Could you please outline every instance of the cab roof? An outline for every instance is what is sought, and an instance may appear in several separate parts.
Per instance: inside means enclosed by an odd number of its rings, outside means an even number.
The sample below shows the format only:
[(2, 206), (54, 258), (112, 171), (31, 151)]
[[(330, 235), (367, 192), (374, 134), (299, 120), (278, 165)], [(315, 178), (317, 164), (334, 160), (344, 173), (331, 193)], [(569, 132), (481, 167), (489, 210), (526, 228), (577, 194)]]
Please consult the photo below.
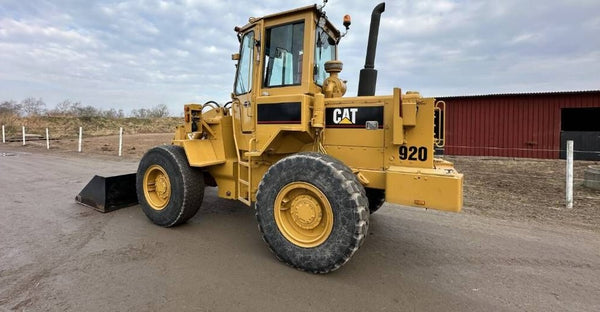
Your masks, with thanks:
[[(271, 14), (260, 17), (250, 17), (247, 24), (240, 28), (240, 31), (244, 31), (251, 27), (261, 20), (266, 20), (284, 17), (286, 16), (304, 12), (307, 11), (311, 11), (318, 15), (319, 11), (318, 6), (316, 4), (289, 10)], [(328, 28), (335, 32), (338, 36), (341, 32), (327, 19)]]

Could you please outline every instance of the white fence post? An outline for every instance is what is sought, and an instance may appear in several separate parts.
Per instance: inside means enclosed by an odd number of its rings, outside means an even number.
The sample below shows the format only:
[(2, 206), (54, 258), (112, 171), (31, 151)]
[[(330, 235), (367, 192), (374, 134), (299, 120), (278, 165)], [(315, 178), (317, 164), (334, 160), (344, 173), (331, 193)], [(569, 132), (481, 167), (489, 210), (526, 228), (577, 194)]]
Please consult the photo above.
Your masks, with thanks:
[(50, 147), (49, 142), (49, 131), (47, 127), (46, 129), (46, 137), (47, 149), (49, 150)]
[(6, 143), (5, 138), (5, 125), (2, 125), (2, 143)]
[(22, 136), (23, 146), (27, 145), (26, 144), (25, 131), (25, 126), (22, 126)]
[(567, 144), (567, 157), (566, 180), (566, 194), (567, 208), (569, 209), (573, 208), (573, 141), (568, 139)]
[(122, 156), (122, 151), (123, 135), (123, 129), (124, 128), (120, 127), (119, 136), (119, 145), (118, 156)]
[(79, 127), (79, 137), (78, 148), (78, 152), (82, 152), (82, 127)]

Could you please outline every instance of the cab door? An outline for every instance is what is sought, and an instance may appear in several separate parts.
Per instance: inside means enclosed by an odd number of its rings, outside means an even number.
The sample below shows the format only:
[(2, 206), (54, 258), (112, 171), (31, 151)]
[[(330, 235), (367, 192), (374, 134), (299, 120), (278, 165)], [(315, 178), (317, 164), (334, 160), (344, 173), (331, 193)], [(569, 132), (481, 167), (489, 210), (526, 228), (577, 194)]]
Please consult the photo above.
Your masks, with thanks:
[(254, 71), (255, 47), (255, 30), (250, 30), (244, 34), (241, 40), (240, 57), (237, 67), (236, 78), (234, 88), (234, 101), (233, 105), (234, 111), (234, 118), (239, 119), (242, 133), (252, 133), (255, 129), (255, 102), (256, 98), (252, 89), (253, 85)]

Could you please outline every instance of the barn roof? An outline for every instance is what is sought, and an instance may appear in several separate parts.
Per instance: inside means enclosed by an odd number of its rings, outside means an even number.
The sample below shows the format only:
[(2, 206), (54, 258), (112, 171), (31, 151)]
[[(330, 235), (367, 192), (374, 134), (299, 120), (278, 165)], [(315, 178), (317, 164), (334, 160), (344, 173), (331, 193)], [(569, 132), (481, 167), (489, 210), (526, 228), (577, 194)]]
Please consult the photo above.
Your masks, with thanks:
[(513, 93), (498, 93), (490, 94), (468, 95), (446, 96), (436, 97), (436, 99), (441, 100), (447, 99), (466, 98), (494, 97), (506, 97), (525, 96), (529, 97), (530, 96), (536, 96), (559, 95), (600, 95), (600, 90), (582, 90), (578, 91), (561, 91), (539, 92)]

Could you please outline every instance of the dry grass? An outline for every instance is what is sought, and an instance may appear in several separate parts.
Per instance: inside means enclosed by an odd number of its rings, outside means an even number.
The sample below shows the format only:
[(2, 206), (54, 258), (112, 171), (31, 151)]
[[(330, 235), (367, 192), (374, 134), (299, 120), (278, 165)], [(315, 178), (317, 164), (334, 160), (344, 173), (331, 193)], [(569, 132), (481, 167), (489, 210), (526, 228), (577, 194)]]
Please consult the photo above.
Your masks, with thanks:
[(78, 137), (79, 127), (83, 127), (83, 131), (86, 136), (101, 136), (118, 134), (120, 126), (126, 134), (162, 133), (174, 132), (176, 125), (182, 123), (182, 119), (178, 117), (157, 118), (153, 119), (125, 118), (85, 117), (54, 117), (46, 116), (28, 117), (24, 118), (13, 116), (0, 115), (0, 124), (5, 125), (6, 133), (7, 138), (21, 138), (21, 127), (25, 125), (27, 134), (37, 134), (45, 136), (45, 129), (48, 128), (50, 133), (50, 137), (54, 139)]

